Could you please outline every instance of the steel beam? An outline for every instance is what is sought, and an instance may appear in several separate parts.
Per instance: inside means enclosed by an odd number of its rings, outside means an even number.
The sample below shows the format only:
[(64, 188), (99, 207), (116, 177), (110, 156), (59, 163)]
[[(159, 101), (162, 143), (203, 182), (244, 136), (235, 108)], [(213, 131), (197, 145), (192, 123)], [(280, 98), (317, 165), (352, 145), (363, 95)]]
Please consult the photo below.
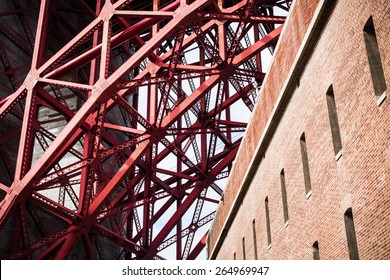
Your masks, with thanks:
[[(62, 26), (62, 34), (82, 30), (53, 55), (47, 46), (55, 43), (49, 33), (50, 15), (56, 9), (54, 1), (42, 0), (38, 19), (30, 70), (22, 86), (11, 95), (0, 100), (0, 124), (16, 120), (15, 128), (0, 135), (0, 142), (3, 153), (0, 162), (11, 176), (0, 184), (3, 199), (0, 203), (0, 236), (13, 233), (14, 237), (7, 254), (0, 258), (57, 259), (68, 259), (81, 252), (80, 257), (93, 259), (110, 258), (143, 259), (195, 259), (204, 248), (207, 226), (215, 215), (215, 208), (224, 189), (219, 180), (228, 176), (246, 125), (237, 109), (247, 110), (248, 117), (256, 98), (252, 79), (261, 84), (265, 75), (260, 68), (261, 52), (272, 48), (280, 35), (284, 18), (265, 13), (272, 5), (288, 9), (288, 5), (275, 1), (238, 1), (229, 7), (229, 1), (203, 0), (150, 1), (150, 8), (146, 9), (136, 1), (96, 1), (95, 12), (85, 1), (79, 0), (81, 11), (92, 17), (90, 23), (83, 28), (69, 23)], [(18, 70), (10, 65), (9, 53), (1, 48), (4, 66), (15, 76)], [(23, 15), (20, 20), (28, 43), (33, 37)], [(0, 32), (14, 44), (19, 38), (0, 26)], [(9, 141), (18, 137), (18, 150), (12, 154)], [(170, 246), (175, 246), (174, 255), (168, 255)], [(75, 11), (68, 6), (61, 11)], [(24, 11), (17, 0), (18, 11)], [(28, 45), (20, 47), (28, 53)], [(34, 220), (34, 225), (26, 222), (30, 219)], [(269, 34), (259, 34), (261, 29)]]

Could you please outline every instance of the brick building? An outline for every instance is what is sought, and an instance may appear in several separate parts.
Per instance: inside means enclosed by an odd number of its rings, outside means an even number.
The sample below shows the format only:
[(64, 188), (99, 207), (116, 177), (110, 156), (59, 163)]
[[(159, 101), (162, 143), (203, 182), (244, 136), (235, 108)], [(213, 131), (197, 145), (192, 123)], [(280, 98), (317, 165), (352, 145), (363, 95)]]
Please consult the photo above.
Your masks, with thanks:
[(295, 0), (283, 31), (269, 72), (260, 90), (260, 95), (238, 155), (229, 181), (208, 238), (208, 257), (212, 259), (390, 259), (390, 110), (388, 92), (390, 81), (390, 2), (385, 0), (354, 0), (350, 1), (314, 0)]

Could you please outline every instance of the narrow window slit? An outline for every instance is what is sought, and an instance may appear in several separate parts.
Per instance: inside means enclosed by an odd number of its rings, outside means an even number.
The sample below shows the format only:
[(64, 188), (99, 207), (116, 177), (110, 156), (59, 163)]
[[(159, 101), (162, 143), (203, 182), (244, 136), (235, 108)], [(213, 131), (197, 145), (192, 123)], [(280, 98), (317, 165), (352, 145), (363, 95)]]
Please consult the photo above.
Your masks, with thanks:
[(366, 23), (364, 27), (363, 32), (366, 48), (370, 70), (372, 80), (375, 94), (378, 106), (380, 106), (386, 98), (386, 91), (387, 89), (383, 67), (376, 34), (372, 17), (370, 17)]
[(257, 246), (257, 242), (256, 227), (255, 218), (252, 223), (253, 237), (254, 254), (254, 257), (256, 261), (258, 258)]
[(349, 254), (351, 260), (359, 260), (359, 256), (355, 228), (353, 215), (351, 207), (345, 212), (344, 217), (348, 246)]
[(282, 198), (283, 208), (284, 220), (285, 226), (288, 225), (289, 215), (288, 211), (287, 196), (285, 180), (285, 176), (284, 169), (282, 169), (280, 175), (281, 188)]
[(245, 241), (245, 237), (243, 237), (242, 240), (242, 248), (243, 256), (243, 260), (246, 260), (246, 256)]
[(315, 242), (314, 243), (312, 247), (313, 253), (313, 260), (320, 260), (319, 250), (318, 241), (317, 241)]
[(332, 138), (334, 150), (334, 152), (336, 160), (337, 160), (341, 157), (342, 151), (342, 145), (340, 131), (338, 118), (336, 104), (333, 90), (333, 86), (331, 85), (327, 91), (326, 95), (328, 110)]
[(311, 181), (310, 177), (309, 164), (307, 150), (306, 140), (305, 133), (303, 133), (300, 138), (301, 155), (302, 159), (303, 172), (306, 195), (307, 200), (311, 195)]
[(265, 200), (265, 205), (266, 223), (267, 235), (268, 243), (268, 247), (270, 250), (272, 241), (271, 236), (271, 230), (270, 219), (269, 208), (268, 195)]

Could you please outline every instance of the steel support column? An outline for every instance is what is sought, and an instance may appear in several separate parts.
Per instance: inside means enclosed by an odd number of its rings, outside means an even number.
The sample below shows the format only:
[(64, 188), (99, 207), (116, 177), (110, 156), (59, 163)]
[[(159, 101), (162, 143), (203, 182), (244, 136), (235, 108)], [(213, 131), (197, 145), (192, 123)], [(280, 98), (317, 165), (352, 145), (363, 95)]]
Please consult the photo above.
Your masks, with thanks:
[[(205, 245), (204, 241), (235, 157), (250, 113), (256, 101), (253, 79), (260, 85), (265, 75), (260, 68), (261, 54), (274, 46), (281, 32), (284, 16), (275, 16), (269, 7), (282, 7), (288, 10), (290, 1), (267, 0), (247, 1), (198, 0), (108, 1), (78, 1), (78, 8), (90, 16), (90, 22), (59, 50), (51, 54), (55, 36), (50, 36), (50, 17), (57, 9), (53, 1), (41, 0), (34, 49), (31, 55), (31, 69), (22, 86), (9, 96), (0, 100), (0, 125), (9, 126), (12, 131), (0, 132), (0, 168), (8, 170), (4, 178), (0, 177), (0, 237), (13, 239), (8, 248), (4, 248), (1, 258), (20, 259), (67, 259), (74, 258), (97, 259), (192, 259), (198, 257)], [(20, 17), (28, 43), (33, 39), (25, 17)], [(10, 40), (19, 39), (3, 28), (0, 21), (0, 33)], [(0, 47), (4, 66), (9, 64), (9, 53)], [(12, 148), (9, 139), (16, 139), (19, 149)], [(29, 46), (25, 45), (22, 49), (29, 54)], [(259, 34), (259, 30), (266, 30), (267, 34)], [(17, 8), (22, 9), (16, 0)]]

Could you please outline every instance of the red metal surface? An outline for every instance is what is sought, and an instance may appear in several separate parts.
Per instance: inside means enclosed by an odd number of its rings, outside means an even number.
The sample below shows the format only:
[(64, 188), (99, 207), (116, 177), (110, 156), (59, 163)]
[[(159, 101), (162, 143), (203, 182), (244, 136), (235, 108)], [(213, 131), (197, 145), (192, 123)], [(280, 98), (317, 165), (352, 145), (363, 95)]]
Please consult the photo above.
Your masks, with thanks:
[[(56, 53), (50, 54), (50, 22), (57, 7), (49, 0), (41, 0), (36, 35), (32, 33), (25, 16), (19, 16), (27, 37), (18, 47), (31, 56), (31, 68), (21, 87), (12, 78), (16, 73), (1, 43), (0, 52), (5, 71), (1, 75), (9, 77), (15, 92), (0, 101), (0, 121), (2, 125), (13, 124), (0, 135), (0, 163), (5, 175), (0, 176), (0, 215), (1, 237), (9, 242), (2, 248), (1, 257), (11, 259), (162, 259), (166, 258), (193, 259), (198, 257), (205, 245), (205, 236), (223, 191), (223, 181), (228, 176), (246, 126), (246, 121), (256, 99), (253, 81), (260, 85), (264, 77), (261, 65), (263, 49), (273, 52), (284, 18), (273, 13), (275, 6), (287, 11), (291, 1), (213, 1), (209, 0), (145, 1), (77, 1), (80, 9), (91, 17), (91, 22)], [(0, 21), (0, 33), (14, 43), (21, 39), (2, 27)], [(14, 0), (17, 14), (31, 11)], [(65, 35), (70, 26), (61, 30)]]

